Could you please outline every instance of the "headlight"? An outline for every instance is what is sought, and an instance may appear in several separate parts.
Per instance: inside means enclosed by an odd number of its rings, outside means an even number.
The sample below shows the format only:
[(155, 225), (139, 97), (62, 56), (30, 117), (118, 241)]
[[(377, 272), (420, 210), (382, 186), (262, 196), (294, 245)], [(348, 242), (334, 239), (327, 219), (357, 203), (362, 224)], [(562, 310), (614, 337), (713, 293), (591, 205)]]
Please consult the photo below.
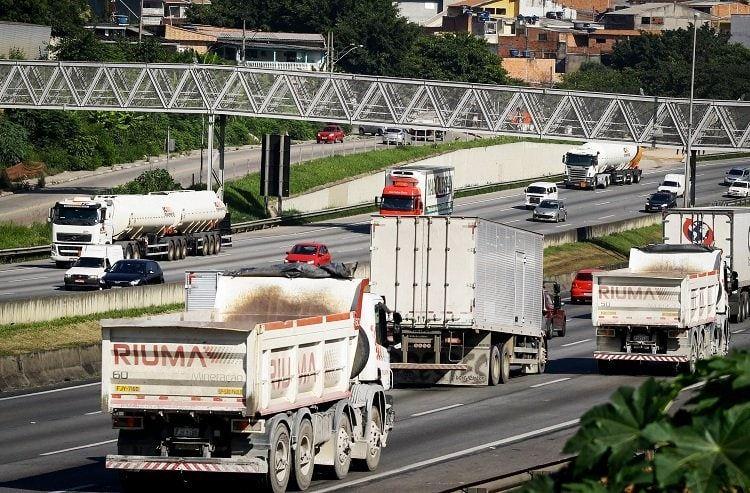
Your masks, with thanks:
[(137, 280), (130, 281), (130, 283), (128, 283), (132, 286), (135, 286), (139, 284), (140, 284), (141, 280), (139, 279), (135, 279)]
[(99, 279), (99, 276), (97, 275), (87, 275), (88, 279)]
[(312, 265), (316, 262), (314, 260), (310, 260), (306, 262), (307, 263), (305, 264)]

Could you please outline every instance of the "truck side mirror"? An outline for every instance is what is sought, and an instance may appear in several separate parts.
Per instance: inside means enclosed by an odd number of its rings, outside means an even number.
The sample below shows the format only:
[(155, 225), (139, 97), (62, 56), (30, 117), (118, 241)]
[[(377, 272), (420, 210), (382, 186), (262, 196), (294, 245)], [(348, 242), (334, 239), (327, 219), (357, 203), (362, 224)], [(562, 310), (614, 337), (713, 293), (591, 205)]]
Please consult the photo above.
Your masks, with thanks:
[(400, 325), (402, 322), (402, 317), (399, 312), (393, 312), (393, 321), (395, 325)]
[(379, 207), (381, 203), (382, 199), (380, 196), (376, 196), (375, 199), (375, 205)]
[(736, 271), (732, 271), (731, 278), (731, 291), (737, 291), (739, 287), (738, 282), (738, 274)]

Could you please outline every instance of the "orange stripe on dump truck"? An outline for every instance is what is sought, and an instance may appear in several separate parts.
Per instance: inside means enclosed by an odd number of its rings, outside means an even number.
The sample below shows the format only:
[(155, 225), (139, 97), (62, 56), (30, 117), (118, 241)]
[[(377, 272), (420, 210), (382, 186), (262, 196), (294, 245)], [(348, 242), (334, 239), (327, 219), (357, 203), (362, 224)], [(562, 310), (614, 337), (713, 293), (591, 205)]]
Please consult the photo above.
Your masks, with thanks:
[(351, 312), (343, 312), (341, 313), (329, 315), (325, 317), (326, 321), (340, 321), (349, 319), (351, 315)]
[(313, 325), (319, 324), (323, 323), (323, 316), (316, 316), (314, 317), (309, 317), (295, 320), (295, 325), (298, 327)]

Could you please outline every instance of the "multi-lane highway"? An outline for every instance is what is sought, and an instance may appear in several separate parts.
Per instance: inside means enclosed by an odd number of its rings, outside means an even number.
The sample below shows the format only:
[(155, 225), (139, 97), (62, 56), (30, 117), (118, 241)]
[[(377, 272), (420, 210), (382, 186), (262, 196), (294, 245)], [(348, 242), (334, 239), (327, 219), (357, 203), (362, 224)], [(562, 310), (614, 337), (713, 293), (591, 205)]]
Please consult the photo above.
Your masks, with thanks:
[[(594, 347), (589, 306), (568, 306), (568, 334), (550, 341), (550, 364), (545, 375), (516, 376), (507, 384), (496, 387), (412, 387), (393, 390), (397, 420), (379, 469), (375, 473), (353, 472), (343, 481), (330, 480), (323, 474), (316, 475), (311, 491), (364, 491), (435, 492), (559, 458), (564, 441), (575, 431), (575, 420), (593, 405), (604, 402), (620, 385), (637, 385), (646, 378), (641, 374), (599, 376), (591, 356)], [(0, 491), (80, 491), (85, 492), (118, 491), (117, 475), (104, 470), (104, 455), (115, 452), (116, 433), (110, 428), (110, 419), (99, 410), (99, 383), (93, 382), (71, 387), (14, 396), (0, 396), (0, 469)], [(733, 347), (750, 347), (750, 323), (733, 327)], [(239, 492), (236, 481), (221, 485), (210, 475), (211, 487)], [(198, 483), (194, 491), (204, 491), (209, 485)]]
[[(666, 173), (680, 170), (666, 167), (646, 169), (641, 183), (627, 186), (613, 186), (603, 190), (589, 191), (560, 189), (568, 211), (568, 221), (564, 223), (534, 223), (529, 220), (530, 213), (522, 207), (524, 193), (519, 189), (463, 198), (456, 201), (455, 215), (478, 216), (545, 233), (618, 220), (645, 214), (641, 212), (646, 196), (654, 191)], [(195, 257), (171, 263), (161, 262), (167, 282), (180, 280), (186, 269), (214, 268), (221, 269), (262, 265), (280, 261), (288, 248), (297, 241), (314, 240), (327, 243), (337, 261), (367, 260), (369, 254), (368, 215), (358, 216), (300, 226), (278, 228), (235, 235), (233, 247), (225, 250), (215, 257)], [(47, 259), (0, 266), (0, 300), (17, 299), (62, 294), (63, 270), (56, 269)], [(706, 203), (720, 198), (727, 188), (721, 184), (725, 171), (735, 164), (746, 163), (747, 159), (699, 162), (697, 176), (697, 203)]]

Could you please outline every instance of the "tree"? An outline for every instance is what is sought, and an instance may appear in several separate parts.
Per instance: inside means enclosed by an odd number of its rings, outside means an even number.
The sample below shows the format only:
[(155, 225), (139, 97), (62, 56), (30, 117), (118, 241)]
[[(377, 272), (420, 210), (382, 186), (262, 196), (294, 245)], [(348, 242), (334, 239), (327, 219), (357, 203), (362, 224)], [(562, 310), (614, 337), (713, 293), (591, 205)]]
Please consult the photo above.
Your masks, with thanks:
[(567, 73), (563, 76), (563, 80), (559, 87), (565, 89), (585, 91), (604, 91), (612, 93), (622, 93), (639, 94), (640, 82), (638, 77), (634, 70), (629, 68), (623, 70), (619, 70), (595, 63), (587, 63), (582, 65), (578, 71)]
[(86, 0), (0, 0), (0, 20), (47, 25), (52, 26), (52, 35), (65, 37), (79, 33), (84, 23), (91, 18), (91, 13)]
[(175, 181), (167, 170), (163, 169), (155, 169), (146, 171), (133, 180), (123, 185), (114, 188), (112, 192), (118, 194), (147, 194), (151, 192), (177, 190), (181, 189), (180, 184)]
[(31, 146), (28, 133), (24, 127), (13, 122), (5, 118), (0, 118), (0, 167), (14, 165), (26, 159), (31, 151)]
[(409, 77), (439, 80), (452, 80), (476, 83), (507, 84), (507, 72), (501, 67), (501, 59), (490, 49), (485, 40), (469, 34), (460, 33), (437, 36), (422, 35), (418, 38), (413, 51), (404, 61), (401, 71), (401, 75)]

